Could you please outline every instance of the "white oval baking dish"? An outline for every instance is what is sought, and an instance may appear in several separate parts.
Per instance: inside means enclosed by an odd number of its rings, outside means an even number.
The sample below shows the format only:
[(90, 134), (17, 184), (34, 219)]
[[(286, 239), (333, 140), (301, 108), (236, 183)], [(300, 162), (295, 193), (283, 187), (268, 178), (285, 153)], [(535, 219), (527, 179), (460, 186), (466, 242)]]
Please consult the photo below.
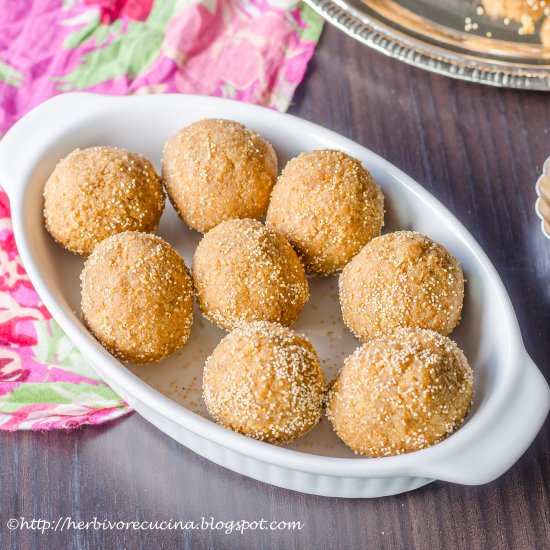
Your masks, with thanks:
[[(21, 257), (33, 284), (54, 318), (103, 378), (145, 418), (178, 441), (203, 456), (234, 471), (277, 486), (320, 495), (344, 497), (375, 497), (413, 490), (435, 479), (471, 485), (486, 483), (501, 475), (522, 455), (537, 434), (550, 408), (550, 392), (545, 380), (524, 349), (515, 315), (501, 280), (481, 248), (451, 213), (411, 178), (369, 150), (337, 134), (306, 121), (260, 107), (215, 98), (179, 95), (140, 96), (117, 98), (79, 93), (62, 95), (45, 102), (20, 120), (0, 142), (0, 181), (10, 196), (15, 236)], [(79, 272), (83, 261), (58, 247), (44, 230), (42, 185), (58, 160), (75, 148), (101, 144), (122, 146), (145, 154), (158, 166), (164, 141), (178, 128), (202, 117), (221, 117), (241, 121), (263, 134), (276, 148), (281, 164), (301, 151), (322, 148), (339, 148), (359, 158), (379, 182), (387, 198), (387, 230), (413, 227), (447, 246), (460, 260), (468, 280), (464, 319), (453, 336), (466, 353), (475, 372), (476, 398), (465, 425), (449, 438), (429, 449), (401, 456), (375, 459), (354, 456), (332, 433), (326, 420), (291, 448), (282, 448), (253, 440), (220, 427), (206, 418), (200, 402), (200, 377), (204, 358), (224, 334), (197, 315), (190, 342), (183, 350), (157, 366), (139, 367), (123, 365), (102, 348), (84, 327), (79, 319)], [(335, 279), (311, 280), (313, 302), (303, 313), (296, 328), (312, 338), (328, 371), (334, 372), (344, 356), (358, 344), (339, 321), (335, 293)], [(189, 264), (198, 235), (187, 230), (168, 204), (159, 232), (180, 250)]]

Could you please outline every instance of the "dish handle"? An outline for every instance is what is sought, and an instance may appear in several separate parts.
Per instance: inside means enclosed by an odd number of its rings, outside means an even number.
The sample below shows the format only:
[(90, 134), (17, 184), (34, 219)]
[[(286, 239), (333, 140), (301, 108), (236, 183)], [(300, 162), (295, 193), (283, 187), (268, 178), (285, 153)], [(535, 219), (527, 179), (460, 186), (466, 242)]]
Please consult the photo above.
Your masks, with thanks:
[(450, 456), (438, 455), (439, 459), (431, 462), (419, 464), (413, 474), (466, 485), (478, 485), (489, 483), (503, 474), (523, 455), (541, 429), (550, 409), (550, 389), (544, 377), (527, 353), (523, 351), (517, 360), (523, 364), (520, 374), (504, 410), (500, 410), (490, 418), (488, 426), (476, 426), (477, 432), (471, 435), (470, 445), (463, 445), (452, 448)]

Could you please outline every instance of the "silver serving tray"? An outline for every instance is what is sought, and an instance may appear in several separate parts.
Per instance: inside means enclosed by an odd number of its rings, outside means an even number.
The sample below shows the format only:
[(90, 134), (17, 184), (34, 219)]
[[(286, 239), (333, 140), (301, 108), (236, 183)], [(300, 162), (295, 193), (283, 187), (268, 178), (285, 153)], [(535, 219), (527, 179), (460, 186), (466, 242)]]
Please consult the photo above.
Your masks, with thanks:
[[(518, 35), (519, 24), (492, 19), (485, 15), (478, 15), (479, 2), (462, 0), (304, 0), (329, 22), (361, 42), (387, 55), (417, 67), (451, 77), (494, 86), (545, 91), (550, 91), (550, 50), (541, 44), (538, 32), (540, 22), (534, 35)], [(478, 26), (466, 31), (466, 17)]]

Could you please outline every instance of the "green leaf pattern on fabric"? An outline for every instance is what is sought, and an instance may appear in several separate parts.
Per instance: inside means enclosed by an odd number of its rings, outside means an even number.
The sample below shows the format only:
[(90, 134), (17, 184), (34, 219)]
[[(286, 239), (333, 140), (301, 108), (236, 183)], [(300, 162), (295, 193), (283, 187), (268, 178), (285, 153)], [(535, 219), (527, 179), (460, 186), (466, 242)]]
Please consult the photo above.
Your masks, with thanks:
[(116, 37), (103, 48), (97, 49), (83, 56), (81, 64), (70, 73), (59, 78), (60, 90), (65, 91), (90, 87), (105, 81), (125, 76), (131, 79), (147, 70), (154, 62), (158, 56), (164, 40), (166, 26), (173, 15), (176, 4), (175, 0), (164, 0), (154, 4), (150, 14), (146, 21), (128, 21), (126, 32), (119, 34), (117, 27), (110, 29), (116, 25), (107, 26), (92, 22), (69, 37), (66, 42), (73, 47), (76, 43), (81, 44), (94, 36), (98, 45), (104, 43), (110, 33), (113, 29)]
[(24, 79), (24, 75), (20, 72), (6, 63), (0, 60), (0, 80), (10, 85), (15, 87), (19, 87), (23, 85)]
[[(10, 393), (5, 400), (4, 412), (13, 412), (26, 405), (38, 403), (61, 404), (85, 403), (87, 407), (98, 409), (105, 409), (120, 406), (120, 399), (107, 385), (93, 385), (82, 382), (78, 384), (61, 382), (55, 383), (39, 383), (23, 384)], [(9, 411), (10, 403), (13, 408)]]

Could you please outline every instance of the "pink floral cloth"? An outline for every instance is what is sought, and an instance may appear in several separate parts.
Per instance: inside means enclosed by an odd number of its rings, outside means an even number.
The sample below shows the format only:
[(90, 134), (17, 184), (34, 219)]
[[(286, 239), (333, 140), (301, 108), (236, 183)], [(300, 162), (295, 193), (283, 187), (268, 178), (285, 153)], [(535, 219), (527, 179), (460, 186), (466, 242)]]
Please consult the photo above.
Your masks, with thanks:
[[(64, 91), (85, 90), (115, 95), (174, 92), (216, 95), (260, 104), (286, 111), (296, 86), (302, 79), (322, 29), (321, 19), (305, 4), (288, 2), (285, 7), (279, 0), (65, 0), (0, 0), (0, 137), (21, 116), (47, 98)], [(85, 424), (98, 424), (125, 414), (131, 410), (94, 372), (45, 309), (31, 284), (19, 259), (12, 232), (8, 198), (0, 188), (0, 430), (70, 428)]]

